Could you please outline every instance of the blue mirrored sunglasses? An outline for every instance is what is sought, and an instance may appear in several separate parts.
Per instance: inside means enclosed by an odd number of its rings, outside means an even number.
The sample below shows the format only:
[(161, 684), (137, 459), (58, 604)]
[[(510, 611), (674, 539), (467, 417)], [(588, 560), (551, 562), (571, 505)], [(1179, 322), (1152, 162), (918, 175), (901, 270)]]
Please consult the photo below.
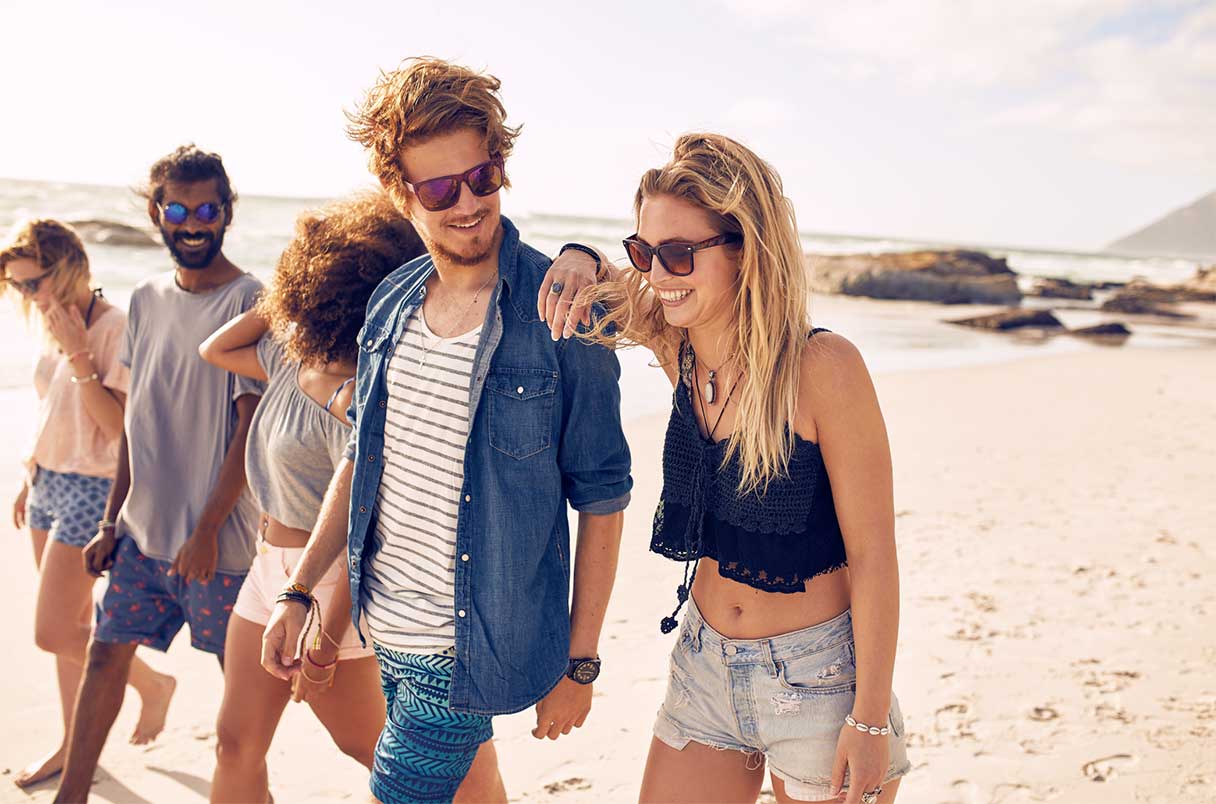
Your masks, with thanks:
[(160, 207), (164, 220), (173, 225), (180, 225), (186, 222), (191, 214), (199, 221), (205, 224), (212, 224), (219, 218), (221, 211), (220, 205), (208, 202), (200, 204), (192, 210), (177, 201)]

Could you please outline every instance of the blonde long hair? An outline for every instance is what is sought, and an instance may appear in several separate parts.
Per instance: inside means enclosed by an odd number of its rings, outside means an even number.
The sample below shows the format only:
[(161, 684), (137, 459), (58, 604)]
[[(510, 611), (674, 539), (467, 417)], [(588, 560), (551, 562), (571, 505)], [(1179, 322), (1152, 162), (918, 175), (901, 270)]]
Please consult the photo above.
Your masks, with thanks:
[[(742, 234), (742, 245), (735, 248), (739, 271), (730, 314), (736, 326), (728, 339), (727, 353), (736, 353), (742, 374), (737, 393), (737, 424), (728, 440), (724, 462), (737, 455), (742, 469), (739, 493), (763, 492), (772, 479), (786, 474), (793, 449), (800, 360), (808, 332), (807, 280), (794, 211), (775, 169), (742, 144), (716, 133), (687, 133), (677, 140), (670, 163), (643, 174), (634, 201), (635, 218), (639, 218), (644, 198), (663, 195), (679, 198), (711, 213), (720, 232)], [(687, 331), (667, 325), (661, 303), (640, 272), (630, 271), (623, 281), (606, 282), (584, 291), (592, 301), (600, 301), (608, 311), (585, 337), (604, 344), (647, 346), (665, 366), (675, 362)]]
[[(91, 278), (88, 258), (80, 238), (70, 226), (52, 219), (33, 219), (17, 222), (10, 230), (0, 248), (0, 277), (8, 287), (7, 263), (19, 259), (32, 259), (44, 272), (52, 295), (63, 304), (74, 299), (81, 289), (89, 286)], [(10, 286), (9, 291), (16, 297), (27, 323), (32, 323), (37, 309), (33, 302)]]

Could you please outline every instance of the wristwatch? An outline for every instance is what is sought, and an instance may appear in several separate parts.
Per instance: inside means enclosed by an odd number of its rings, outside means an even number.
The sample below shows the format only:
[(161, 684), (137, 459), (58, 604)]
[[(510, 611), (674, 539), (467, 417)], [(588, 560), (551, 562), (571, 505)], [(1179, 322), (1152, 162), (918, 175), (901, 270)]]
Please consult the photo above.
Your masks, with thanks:
[(597, 657), (594, 658), (571, 658), (565, 675), (577, 683), (584, 685), (590, 684), (595, 681), (601, 670), (601, 660)]

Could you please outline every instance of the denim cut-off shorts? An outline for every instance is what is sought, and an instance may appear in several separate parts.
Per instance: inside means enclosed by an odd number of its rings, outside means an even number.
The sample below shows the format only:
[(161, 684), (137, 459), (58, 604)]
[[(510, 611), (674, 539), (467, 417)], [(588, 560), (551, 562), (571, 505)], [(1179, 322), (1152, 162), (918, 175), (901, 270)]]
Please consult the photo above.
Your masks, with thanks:
[[(691, 598), (672, 656), (668, 688), (653, 734), (668, 746), (681, 751), (691, 740), (717, 749), (764, 755), (772, 773), (783, 781), (790, 798), (814, 801), (831, 798), (831, 772), (845, 716), (851, 713), (856, 691), (856, 673), (851, 616), (848, 610), (826, 622), (771, 638), (748, 640), (726, 638), (708, 626)], [(890, 759), (884, 783), (904, 775), (910, 771), (902, 716), (896, 696), (892, 693), (888, 740)]]

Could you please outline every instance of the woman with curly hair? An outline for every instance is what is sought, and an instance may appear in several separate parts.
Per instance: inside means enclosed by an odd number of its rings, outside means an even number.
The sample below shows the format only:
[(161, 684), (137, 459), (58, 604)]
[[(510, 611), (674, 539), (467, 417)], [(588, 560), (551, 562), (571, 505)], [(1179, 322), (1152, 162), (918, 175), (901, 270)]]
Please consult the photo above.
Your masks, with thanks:
[[(40, 330), (42, 344), (34, 367), (34, 386), (40, 401), (32, 444), (25, 456), (26, 470), (13, 505), (13, 524), (19, 530), (29, 526), (36, 564), (40, 571), (35, 614), (35, 641), (40, 648), (55, 655), (66, 739), (80, 681), (90, 632), (92, 579), (82, 563), (82, 549), (96, 533), (116, 471), (129, 373), (118, 357), (128, 317), (91, 286), (90, 264), (80, 239), (70, 227), (55, 220), (41, 219), (17, 223), (0, 249), (0, 286), (14, 295), (26, 320)], [(139, 745), (153, 740), (161, 730), (176, 682), (135, 658), (127, 680), (139, 692), (143, 706), (131, 742)], [(66, 748), (62, 745), (21, 770), (13, 779), (18, 788), (30, 786), (61, 773)]]
[(369, 193), (300, 216), (295, 237), (278, 261), (273, 285), (254, 308), (223, 326), (199, 347), (206, 361), (232, 372), (269, 382), (250, 429), (246, 457), (247, 482), (261, 512), (257, 555), (236, 601), (226, 636), (225, 690), (218, 721), (217, 764), (211, 788), (212, 801), (268, 801), (266, 754), (288, 700), (307, 701), (340, 749), (370, 769), (375, 745), (385, 719), (385, 700), (379, 693), (378, 665), (370, 647), (364, 648), (350, 621), (350, 597), (344, 563), (336, 561), (314, 592), (321, 614), (303, 646), (299, 671), (289, 684), (267, 673), (261, 665), (262, 632), (280, 589), (284, 586), (308, 540), (324, 494), (351, 431), (347, 413), (357, 361), (357, 338), (369, 297), (382, 279), (403, 263), (426, 252), (418, 236), (383, 195)]

